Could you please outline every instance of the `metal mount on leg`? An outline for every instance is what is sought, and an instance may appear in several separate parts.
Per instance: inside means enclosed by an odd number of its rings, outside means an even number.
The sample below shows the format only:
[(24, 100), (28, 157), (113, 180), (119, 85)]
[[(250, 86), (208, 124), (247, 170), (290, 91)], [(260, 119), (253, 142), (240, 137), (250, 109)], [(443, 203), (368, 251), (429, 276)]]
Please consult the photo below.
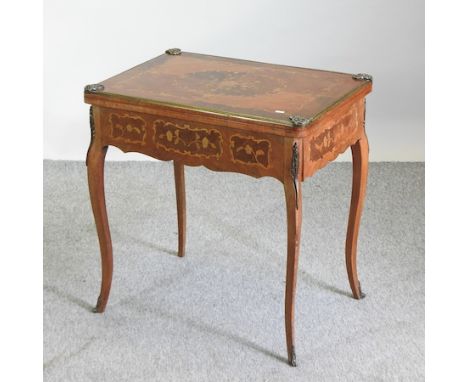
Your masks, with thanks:
[(361, 285), (360, 281), (359, 283), (359, 299), (362, 299), (366, 297), (366, 294), (362, 292)]
[(289, 362), (290, 366), (295, 367), (297, 366), (296, 359), (295, 347), (293, 346), (292, 345), (291, 354), (291, 358)]
[(290, 170), (292, 178), (294, 183), (295, 195), (296, 205), (296, 209), (298, 209), (298, 183), (297, 185), (298, 180), (297, 180), (299, 164), (299, 153), (297, 141), (293, 143), (292, 150), (291, 168)]
[(99, 295), (96, 305), (92, 310), (93, 313), (100, 313), (99, 310), (101, 303), (102, 299), (101, 295)]
[(93, 110), (93, 106), (90, 106), (89, 114), (90, 132), (91, 137), (86, 158), (86, 167), (88, 164), (88, 157), (89, 151), (93, 143), (95, 136), (95, 128)]

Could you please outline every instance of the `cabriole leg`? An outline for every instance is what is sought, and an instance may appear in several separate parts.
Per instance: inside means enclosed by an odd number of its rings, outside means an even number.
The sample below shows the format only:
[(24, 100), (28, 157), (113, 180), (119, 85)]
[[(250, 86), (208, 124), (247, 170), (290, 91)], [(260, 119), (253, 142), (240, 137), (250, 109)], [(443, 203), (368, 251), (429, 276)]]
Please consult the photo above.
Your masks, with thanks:
[(112, 245), (105, 202), (104, 183), (104, 168), (105, 156), (107, 151), (107, 147), (100, 147), (94, 142), (88, 152), (87, 159), (88, 181), (91, 202), (100, 246), (102, 274), (101, 291), (94, 311), (100, 313), (104, 312), (108, 299), (112, 282), (113, 262)]
[(178, 227), (178, 256), (182, 258), (185, 254), (186, 230), (186, 207), (185, 184), (184, 169), (184, 165), (179, 162), (174, 161), (174, 170), (176, 193), (177, 205)]
[(296, 366), (296, 358), (294, 340), (294, 310), (298, 263), (300, 244), (302, 213), (302, 197), (301, 182), (296, 182), (292, 179), (286, 179), (284, 186), (286, 200), (287, 218), (287, 263), (286, 280), (285, 303), (285, 320), (286, 338), (288, 354), (288, 361), (291, 366)]
[(94, 312), (102, 313), (105, 310), (111, 288), (113, 268), (113, 262), (112, 245), (106, 208), (104, 186), (104, 168), (105, 158), (107, 151), (107, 146), (102, 147), (95, 138), (95, 124), (93, 112), (93, 106), (90, 106), (90, 113), (91, 142), (87, 154), (86, 161), (88, 177), (88, 184), (92, 208), (99, 241), (101, 257), (101, 266), (102, 272), (101, 289)]
[(351, 145), (353, 161), (353, 180), (351, 201), (346, 242), (346, 263), (349, 282), (354, 298), (360, 299), (366, 296), (362, 291), (357, 272), (357, 243), (361, 216), (363, 208), (366, 190), (368, 169), (368, 157), (369, 149), (367, 137), (365, 135), (352, 146)]

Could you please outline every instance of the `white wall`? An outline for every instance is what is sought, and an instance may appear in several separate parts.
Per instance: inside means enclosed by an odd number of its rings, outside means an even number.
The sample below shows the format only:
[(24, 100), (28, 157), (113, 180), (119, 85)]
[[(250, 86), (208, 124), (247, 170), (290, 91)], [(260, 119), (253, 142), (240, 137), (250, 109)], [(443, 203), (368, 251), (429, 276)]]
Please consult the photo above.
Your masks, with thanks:
[[(45, 38), (44, 157), (52, 159), (83, 160), (89, 143), (88, 106), (83, 103), (83, 88), (86, 84), (98, 82), (160, 54), (170, 47), (177, 47), (187, 51), (291, 65), (354, 73), (365, 72), (374, 75), (374, 89), (367, 99), (367, 130), (371, 147), (371, 161), (424, 161), (424, 0), (359, 0), (295, 1), (239, 0), (225, 1), (215, 0), (193, 1), (168, 0), (161, 1), (83, 0), (77, 1), (45, 0)], [(139, 154), (124, 154), (114, 149), (109, 151), (108, 159), (147, 159)], [(349, 153), (340, 158), (349, 160)]]

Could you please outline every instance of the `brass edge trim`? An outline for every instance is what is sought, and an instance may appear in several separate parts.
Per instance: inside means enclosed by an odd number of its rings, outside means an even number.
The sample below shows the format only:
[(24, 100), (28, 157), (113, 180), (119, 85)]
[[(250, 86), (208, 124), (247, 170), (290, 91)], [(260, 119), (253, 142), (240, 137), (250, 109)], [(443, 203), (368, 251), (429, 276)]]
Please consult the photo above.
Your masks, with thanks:
[(218, 58), (228, 60), (232, 60), (244, 62), (274, 66), (280, 67), (284, 67), (303, 70), (315, 71), (331, 73), (350, 76), (351, 74), (347, 72), (334, 71), (325, 69), (321, 69), (306, 67), (296, 66), (292, 65), (278, 64), (269, 62), (257, 61), (253, 60), (243, 59), (232, 57), (220, 56), (209, 54), (205, 54), (193, 52), (184, 51), (184, 54), (190, 55), (205, 56)]
[(329, 111), (343, 102), (347, 99), (352, 97), (354, 94), (359, 92), (363, 88), (368, 85), (369, 85), (369, 82), (365, 81), (366, 82), (363, 82), (361, 86), (358, 87), (347, 93), (342, 97), (335, 102), (331, 104), (320, 112), (318, 113), (312, 118), (311, 119), (310, 123), (317, 121), (317, 120)]
[[(164, 101), (157, 101), (149, 99), (141, 98), (106, 92), (99, 92), (99, 95), (111, 99), (134, 101), (130, 104), (145, 106), (143, 104), (166, 106), (185, 110), (196, 111), (231, 118), (235, 118), (249, 121), (264, 122), (275, 124), (283, 127), (290, 128), (291, 126), (289, 121), (281, 120), (265, 117), (254, 116), (249, 114), (225, 112), (208, 108), (199, 107), (195, 107), (183, 104), (179, 104), (174, 102)], [(365, 81), (362, 84), (346, 94), (309, 119), (310, 121), (308, 127), (313, 122), (314, 122), (325, 113), (369, 84), (369, 82)]]

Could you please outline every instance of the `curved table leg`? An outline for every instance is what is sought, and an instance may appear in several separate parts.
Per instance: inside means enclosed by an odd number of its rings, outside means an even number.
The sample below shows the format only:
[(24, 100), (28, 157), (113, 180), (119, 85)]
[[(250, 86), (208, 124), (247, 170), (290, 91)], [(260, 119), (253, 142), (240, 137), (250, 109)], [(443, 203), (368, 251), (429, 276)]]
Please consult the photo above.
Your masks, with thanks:
[(186, 230), (186, 205), (185, 188), (184, 165), (179, 162), (174, 161), (174, 170), (176, 193), (177, 205), (178, 227), (178, 256), (182, 258), (185, 254)]
[(369, 149), (367, 137), (365, 135), (351, 147), (353, 160), (353, 184), (347, 233), (346, 244), (346, 263), (349, 282), (355, 299), (360, 299), (366, 296), (362, 292), (357, 273), (357, 267), (356, 263), (357, 257), (357, 243), (361, 216), (364, 203), (366, 189), (368, 169), (368, 157)]
[[(296, 366), (296, 359), (294, 341), (294, 310), (297, 274), (302, 218), (302, 194), (300, 181), (295, 185), (293, 179), (287, 179), (284, 183), (284, 188), (286, 200), (287, 218), (287, 230), (288, 234), (287, 243), (287, 265), (286, 280), (285, 303), (285, 320), (286, 338), (288, 354), (288, 361), (291, 366)], [(297, 200), (296, 197), (296, 188), (297, 186)]]
[(111, 239), (105, 202), (104, 185), (104, 163), (107, 150), (107, 147), (101, 147), (95, 142), (89, 147), (87, 159), (88, 183), (92, 207), (100, 246), (102, 274), (101, 291), (96, 306), (93, 311), (99, 313), (104, 312), (108, 299), (112, 282), (113, 264), (112, 244)]

